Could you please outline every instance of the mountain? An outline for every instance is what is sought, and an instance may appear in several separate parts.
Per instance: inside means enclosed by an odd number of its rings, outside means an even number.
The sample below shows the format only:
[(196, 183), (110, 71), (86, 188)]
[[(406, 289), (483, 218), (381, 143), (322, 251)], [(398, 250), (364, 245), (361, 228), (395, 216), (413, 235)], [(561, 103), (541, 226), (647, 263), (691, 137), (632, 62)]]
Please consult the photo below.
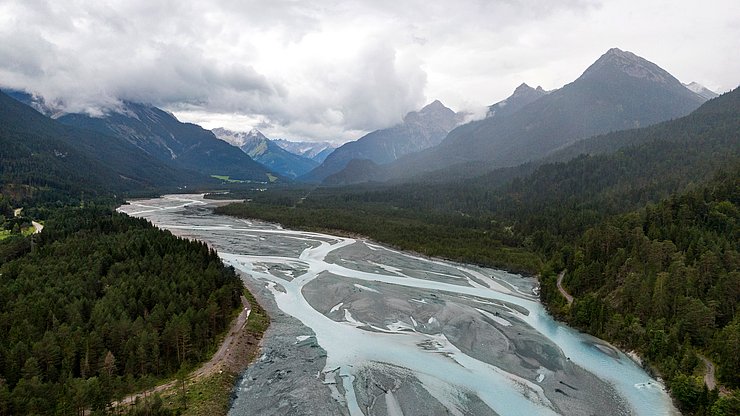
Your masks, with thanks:
[(176, 166), (194, 170), (207, 175), (221, 175), (241, 180), (267, 181), (268, 177), (266, 169), (240, 150), (217, 138), (213, 133), (194, 124), (180, 122), (174, 115), (153, 106), (129, 102), (124, 102), (120, 108), (109, 112), (100, 117), (95, 117), (85, 114), (67, 114), (57, 118), (60, 122), (73, 126), (92, 130), (124, 139), (155, 158), (172, 163)]
[(51, 189), (70, 194), (81, 192), (102, 193), (140, 189), (162, 186), (174, 187), (189, 184), (199, 184), (210, 183), (209, 179), (195, 172), (181, 169), (168, 165), (145, 154), (127, 142), (117, 138), (90, 131), (64, 125), (41, 114), (36, 110), (0, 92), (0, 171), (1, 188), (24, 188), (20, 192), (29, 195), (47, 192)]
[(502, 167), (512, 166), (542, 158), (556, 150), (588, 137), (613, 131), (645, 126), (686, 115), (701, 105), (706, 100), (689, 90), (674, 77), (656, 65), (634, 54), (614, 48), (605, 53), (576, 80), (531, 102), (512, 114), (502, 117), (490, 117), (457, 127), (436, 147), (400, 159), (386, 168), (386, 176), (394, 178), (410, 178), (423, 172), (469, 162), (485, 162), (490, 170)]
[(320, 166), (299, 179), (309, 182), (321, 182), (327, 177), (343, 170), (352, 159), (365, 159), (370, 160), (377, 164), (385, 164), (393, 161), (404, 155), (422, 150), (437, 145), (447, 134), (451, 130), (462, 121), (463, 116), (445, 107), (440, 101), (436, 100), (417, 112), (410, 112), (404, 117), (403, 122), (388, 128), (374, 131), (355, 141), (346, 143), (332, 152)]
[(381, 172), (382, 167), (371, 160), (365, 159), (351, 159), (345, 167), (345, 168), (338, 172), (327, 177), (323, 180), (322, 184), (327, 185), (346, 185), (363, 182), (372, 182)]
[(547, 94), (547, 92), (539, 86), (536, 89), (531, 87), (525, 83), (523, 83), (517, 87), (511, 96), (504, 100), (490, 106), (486, 116), (487, 118), (507, 116), (516, 112), (528, 104)]
[(700, 84), (695, 82), (692, 82), (688, 84), (684, 84), (685, 87), (707, 100), (714, 98), (720, 95), (712, 91)]
[(262, 165), (266, 168), (283, 176), (291, 178), (295, 178), (308, 172), (319, 165), (319, 163), (311, 159), (294, 154), (284, 149), (271, 140), (266, 137), (258, 130), (254, 129), (249, 132), (236, 132), (220, 128), (212, 130), (216, 137), (238, 147), (247, 154), (254, 160)]
[(272, 139), (273, 142), (282, 148), (294, 154), (308, 158), (320, 163), (322, 163), (336, 148), (331, 142), (298, 142), (282, 139)]

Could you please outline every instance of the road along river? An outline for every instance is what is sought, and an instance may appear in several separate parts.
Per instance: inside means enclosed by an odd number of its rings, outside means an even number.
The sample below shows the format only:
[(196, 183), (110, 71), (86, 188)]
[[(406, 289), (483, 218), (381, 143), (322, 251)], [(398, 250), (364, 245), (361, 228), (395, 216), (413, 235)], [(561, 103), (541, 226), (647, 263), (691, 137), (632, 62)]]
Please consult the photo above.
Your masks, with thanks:
[(283, 229), (277, 225), (213, 215), (210, 207), (216, 203), (195, 195), (171, 195), (156, 199), (133, 201), (118, 210), (149, 220), (179, 236), (202, 240), (217, 250), (224, 262), (241, 272), (245, 283), (270, 313), (273, 321), (263, 340), (261, 357), (248, 368), (236, 387), (231, 414), (268, 415), (544, 415), (678, 415), (662, 385), (650, 377), (629, 358), (605, 342), (578, 332), (552, 319), (533, 293), (536, 280), (496, 270), (419, 257), (364, 240)]

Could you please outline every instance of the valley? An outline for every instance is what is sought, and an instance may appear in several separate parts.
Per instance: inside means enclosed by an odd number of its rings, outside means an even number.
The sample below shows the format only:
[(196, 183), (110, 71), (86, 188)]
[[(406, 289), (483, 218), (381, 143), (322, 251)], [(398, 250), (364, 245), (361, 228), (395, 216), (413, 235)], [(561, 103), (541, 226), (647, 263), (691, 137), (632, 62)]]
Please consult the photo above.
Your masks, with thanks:
[(414, 256), (363, 240), (287, 230), (273, 225), (213, 215), (203, 199), (190, 195), (183, 198), (136, 201), (119, 209), (134, 216), (141, 216), (178, 235), (198, 239), (216, 248), (225, 262), (239, 270), (246, 285), (266, 305), (273, 319), (263, 344), (262, 356), (250, 367), (237, 385), (237, 396), (231, 411), (238, 415), (244, 408), (262, 414), (287, 414), (305, 407), (337, 414), (490, 414), (591, 414), (598, 411), (613, 414), (667, 414), (676, 412), (661, 384), (644, 373), (631, 359), (606, 343), (563, 326), (552, 319), (533, 295), (535, 280), (495, 270)]
[(0, 415), (238, 416), (647, 415), (740, 416), (740, 70), (737, 2), (583, 2), (440, 1), (356, 2), (60, 2), (5, 0), (0, 8), (0, 193)]

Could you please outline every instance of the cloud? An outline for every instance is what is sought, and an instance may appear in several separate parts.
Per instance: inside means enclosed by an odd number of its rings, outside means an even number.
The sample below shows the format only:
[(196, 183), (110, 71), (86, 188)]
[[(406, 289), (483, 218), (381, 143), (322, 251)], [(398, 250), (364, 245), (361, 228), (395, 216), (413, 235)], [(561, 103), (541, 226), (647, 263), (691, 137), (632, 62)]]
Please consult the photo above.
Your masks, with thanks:
[(260, 125), (268, 136), (342, 141), (397, 123), (405, 114), (437, 98), (457, 110), (473, 110), (503, 99), (522, 81), (553, 90), (574, 79), (603, 52), (614, 46), (630, 50), (653, 61), (686, 82), (694, 80), (721, 91), (736, 87), (740, 64), (736, 53), (740, 31), (735, 19), (740, 13), (737, 1), (719, 0), (699, 7), (687, 1), (645, 0), (606, 1), (588, 0), (466, 0), (454, 3), (431, 0), (389, 0), (300, 2), (293, 0), (262, 0), (206, 2), (191, 0), (66, 1), (32, 0), (4, 0), (0, 2), (0, 86), (34, 91), (72, 111), (96, 112), (119, 105), (121, 100), (143, 101), (174, 111), (179, 117), (211, 127), (247, 128)]

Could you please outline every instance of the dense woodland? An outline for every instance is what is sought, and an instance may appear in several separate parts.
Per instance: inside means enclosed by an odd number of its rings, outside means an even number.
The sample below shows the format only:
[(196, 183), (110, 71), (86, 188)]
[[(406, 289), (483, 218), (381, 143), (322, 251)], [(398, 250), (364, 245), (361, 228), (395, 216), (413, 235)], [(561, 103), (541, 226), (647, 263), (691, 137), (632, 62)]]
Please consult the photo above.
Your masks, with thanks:
[[(655, 366), (666, 381), (682, 410), (690, 414), (730, 415), (740, 413), (740, 315), (737, 308), (740, 303), (740, 167), (717, 178), (704, 187), (674, 196), (638, 211), (614, 217), (586, 231), (570, 245), (564, 246), (559, 256), (553, 256), (553, 268), (566, 270), (565, 285), (575, 297), (574, 304), (567, 306), (557, 289), (555, 270), (544, 271), (542, 278), (542, 299), (558, 314), (576, 326), (639, 353)], [(726, 386), (736, 389), (733, 395), (718, 400), (717, 392), (708, 392), (703, 377), (705, 366), (699, 354), (705, 355), (718, 365), (718, 377)]]
[[(218, 334), (224, 331), (237, 307), (244, 286), (231, 268), (224, 268), (216, 253), (204, 244), (178, 238), (155, 228), (146, 221), (113, 212), (107, 207), (84, 207), (49, 210), (43, 233), (30, 237), (13, 237), (0, 241), (0, 332), (5, 334), (0, 340), (0, 414), (81, 414), (85, 409), (102, 410), (110, 402), (128, 392), (143, 388), (207, 358), (214, 349)], [(6, 216), (7, 205), (0, 204)]]
[[(564, 161), (493, 172), (476, 178), (453, 182), (392, 185), (369, 185), (354, 188), (282, 189), (242, 194), (249, 202), (219, 208), (219, 213), (260, 218), (299, 228), (340, 230), (360, 234), (403, 248), (441, 257), (540, 274), (543, 300), (557, 316), (584, 330), (641, 353), (652, 368), (665, 378), (680, 408), (688, 414), (740, 415), (739, 320), (737, 310), (740, 297), (740, 89), (705, 104), (690, 116), (648, 128), (600, 136), (582, 144), (586, 154)], [(703, 387), (704, 366), (699, 353), (717, 363), (720, 382), (734, 391), (722, 396)], [(569, 307), (554, 287), (557, 272), (566, 271), (565, 286), (574, 292), (577, 300)]]

